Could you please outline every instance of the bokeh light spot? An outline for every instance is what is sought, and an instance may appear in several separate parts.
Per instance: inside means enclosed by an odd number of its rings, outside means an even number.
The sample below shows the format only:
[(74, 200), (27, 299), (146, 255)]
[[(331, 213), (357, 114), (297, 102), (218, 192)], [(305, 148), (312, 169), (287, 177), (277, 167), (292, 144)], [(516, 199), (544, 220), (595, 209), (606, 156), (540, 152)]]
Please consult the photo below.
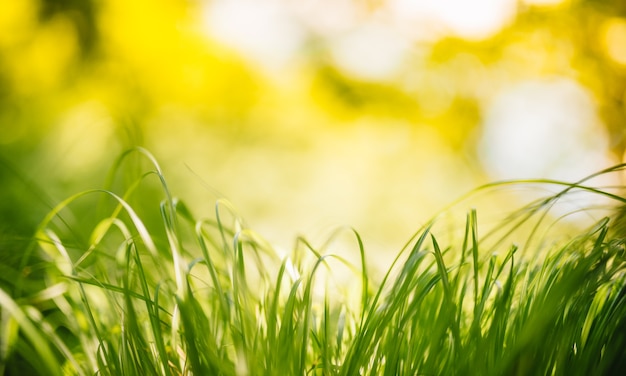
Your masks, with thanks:
[(214, 38), (237, 50), (244, 56), (270, 69), (280, 69), (285, 67), (296, 54), (303, 43), (305, 36), (301, 26), (297, 24), (284, 6), (279, 1), (265, 0), (245, 0), (225, 1), (213, 1), (206, 9), (205, 20), (208, 34)]
[(62, 83), (78, 52), (78, 43), (75, 29), (69, 19), (63, 16), (56, 16), (37, 30), (24, 49), (18, 51), (14, 54), (8, 54), (8, 64), (12, 72), (12, 77), (17, 91), (25, 94), (36, 91), (53, 89)]
[(478, 40), (490, 37), (499, 31), (513, 20), (516, 13), (516, 0), (476, 0), (472, 1), (452, 0), (395, 0), (390, 2), (390, 8), (400, 18), (409, 21), (418, 22), (416, 28), (422, 23), (423, 32), (432, 36), (439, 34), (451, 34), (460, 36), (465, 38)]
[(331, 42), (331, 49), (333, 58), (337, 66), (344, 71), (358, 78), (375, 81), (388, 79), (397, 72), (408, 51), (409, 43), (391, 29), (381, 24), (370, 23), (362, 25), (358, 28), (342, 36)]
[(531, 178), (539, 177), (575, 181), (583, 176), (580, 174), (592, 173), (611, 164), (607, 155), (608, 138), (604, 129), (600, 126), (594, 103), (589, 93), (577, 83), (568, 79), (548, 80), (523, 82), (506, 90), (498, 96), (486, 114), (485, 127), (479, 151), (487, 171), (496, 179)]
[(606, 52), (611, 59), (617, 63), (622, 65), (626, 65), (626, 19), (620, 18), (613, 18), (607, 21), (606, 21), (603, 27), (603, 34), (602, 36)]
[(0, 8), (0, 47), (5, 48), (10, 47), (25, 40), (33, 31), (36, 25), (36, 21), (37, 3), (33, 0), (17, 0), (13, 1), (4, 1)]

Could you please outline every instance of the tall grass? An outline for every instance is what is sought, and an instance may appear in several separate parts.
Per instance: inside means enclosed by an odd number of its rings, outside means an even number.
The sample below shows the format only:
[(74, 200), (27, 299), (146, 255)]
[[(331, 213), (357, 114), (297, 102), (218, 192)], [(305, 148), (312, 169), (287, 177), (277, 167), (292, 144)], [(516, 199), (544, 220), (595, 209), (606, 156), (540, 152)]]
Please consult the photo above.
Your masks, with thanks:
[[(119, 157), (104, 189), (78, 193), (59, 204), (40, 224), (30, 247), (24, 250), (22, 268), (10, 289), (0, 291), (0, 373), (52, 375), (584, 375), (610, 375), (626, 368), (626, 331), (625, 234), (618, 215), (600, 219), (592, 226), (552, 241), (544, 230), (556, 225), (548, 217), (554, 203), (577, 190), (614, 198), (616, 208), (626, 201), (616, 194), (585, 186), (585, 179), (572, 185), (544, 180), (524, 183), (560, 186), (561, 190), (517, 210), (491, 230), (481, 234), (477, 211), (469, 210), (458, 237), (437, 235), (435, 219), (418, 231), (381, 278), (374, 278), (360, 234), (351, 229), (338, 230), (327, 243), (318, 247), (299, 237), (290, 255), (280, 254), (244, 224), (228, 201), (217, 200), (213, 218), (196, 218), (191, 207), (171, 195), (160, 167), (148, 152), (137, 148)], [(342, 237), (351, 239), (358, 263), (330, 251), (333, 241)], [(148, 160), (150, 168), (142, 171), (138, 159)], [(523, 242), (513, 243), (514, 234), (522, 234)], [(619, 166), (601, 173), (615, 173), (625, 166)]]

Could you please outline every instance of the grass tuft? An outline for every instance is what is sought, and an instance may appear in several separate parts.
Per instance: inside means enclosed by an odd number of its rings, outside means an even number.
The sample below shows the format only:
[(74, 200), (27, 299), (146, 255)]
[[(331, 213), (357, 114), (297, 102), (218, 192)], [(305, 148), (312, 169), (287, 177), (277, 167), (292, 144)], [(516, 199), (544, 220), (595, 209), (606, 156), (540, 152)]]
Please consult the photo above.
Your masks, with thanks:
[[(232, 205), (223, 199), (216, 202), (214, 218), (196, 218), (190, 205), (172, 196), (156, 159), (143, 149), (133, 149), (117, 159), (104, 189), (78, 193), (57, 205), (43, 220), (30, 246), (24, 252), (21, 270), (10, 271), (17, 277), (8, 291), (0, 290), (0, 374), (123, 375), (496, 375), (610, 375), (626, 367), (626, 235), (621, 212), (596, 220), (592, 227), (573, 230), (550, 213), (563, 198), (582, 191), (614, 200), (616, 209), (626, 201), (618, 194), (586, 184), (594, 177), (623, 170), (622, 164), (572, 184), (545, 180), (507, 182), (481, 187), (478, 192), (523, 185), (560, 187), (558, 191), (515, 211), (482, 234), (477, 210), (469, 210), (457, 236), (441, 236), (435, 219), (426, 224), (397, 256), (380, 281), (371, 276), (365, 244), (353, 229), (340, 229), (318, 248), (301, 237), (288, 255), (279, 254), (243, 222)], [(347, 235), (360, 259), (356, 264), (328, 250)], [(40, 280), (33, 284), (26, 270), (38, 269)]]

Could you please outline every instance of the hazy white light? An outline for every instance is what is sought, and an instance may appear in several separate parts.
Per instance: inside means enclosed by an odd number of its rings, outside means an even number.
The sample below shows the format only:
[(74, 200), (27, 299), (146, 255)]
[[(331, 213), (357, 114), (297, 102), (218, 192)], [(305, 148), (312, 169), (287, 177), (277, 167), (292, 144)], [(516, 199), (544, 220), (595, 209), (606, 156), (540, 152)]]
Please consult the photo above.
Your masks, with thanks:
[(563, 0), (523, 0), (523, 3), (528, 5), (545, 6), (552, 6), (559, 5), (565, 1)]
[(452, 33), (468, 39), (481, 39), (486, 38), (496, 33), (513, 20), (516, 13), (516, 0), (475, 0), (471, 1), (459, 0), (391, 0), (389, 4), (390, 9), (400, 21), (408, 22), (404, 29), (412, 27), (420, 29), (422, 34), (431, 34), (432, 38), (440, 37), (441, 33), (448, 34)]
[(381, 24), (366, 24), (342, 36), (331, 42), (331, 51), (334, 62), (341, 69), (359, 78), (371, 80), (383, 80), (389, 78), (398, 68), (404, 59), (409, 47), (408, 41)]
[(569, 181), (574, 181), (608, 166), (610, 162), (606, 153), (609, 139), (599, 123), (592, 98), (583, 88), (572, 80), (563, 80), (526, 82), (513, 87), (499, 96), (487, 112), (480, 152), (487, 171), (497, 179), (522, 178), (551, 178)]
[(345, 32), (353, 28), (358, 23), (358, 10), (357, 5), (354, 0), (300, 0), (287, 2), (288, 6), (298, 18), (299, 21), (315, 33), (324, 36), (333, 37), (338, 33)]
[(282, 2), (275, 0), (218, 0), (210, 3), (206, 10), (205, 19), (208, 31), (215, 38), (237, 49), (243, 55), (270, 68), (281, 68), (291, 60), (301, 47), (305, 38), (304, 31), (295, 21)]

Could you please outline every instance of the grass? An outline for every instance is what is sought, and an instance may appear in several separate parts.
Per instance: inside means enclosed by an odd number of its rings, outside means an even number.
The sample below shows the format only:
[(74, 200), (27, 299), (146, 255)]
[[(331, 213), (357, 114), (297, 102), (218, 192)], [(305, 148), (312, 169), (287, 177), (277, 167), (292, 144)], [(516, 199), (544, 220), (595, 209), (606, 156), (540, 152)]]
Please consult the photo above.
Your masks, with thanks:
[[(610, 375), (626, 368), (626, 237), (621, 214), (599, 219), (590, 229), (549, 237), (560, 222), (549, 219), (552, 206), (580, 190), (611, 198), (619, 208), (626, 200), (610, 192), (585, 186), (586, 180), (571, 184), (540, 180), (514, 183), (559, 186), (561, 190), (518, 209), (491, 230), (481, 233), (477, 211), (470, 210), (457, 236), (437, 235), (437, 220), (430, 221), (407, 243), (385, 275), (375, 279), (360, 235), (352, 229), (339, 229), (319, 248), (300, 237), (289, 255), (279, 254), (256, 233), (247, 228), (228, 201), (217, 200), (214, 218), (195, 218), (191, 207), (172, 196), (157, 162), (148, 152), (137, 148), (119, 157), (104, 189), (78, 193), (62, 202), (43, 220), (12, 279), (0, 292), (0, 373), (10, 375), (464, 375)], [(349, 238), (358, 261), (349, 262), (343, 253), (330, 253), (333, 244), (346, 245)], [(599, 174), (620, 172), (625, 166), (617, 166)], [(150, 168), (142, 169), (140, 159), (148, 160)], [(514, 184), (504, 183), (481, 188), (486, 189)]]

